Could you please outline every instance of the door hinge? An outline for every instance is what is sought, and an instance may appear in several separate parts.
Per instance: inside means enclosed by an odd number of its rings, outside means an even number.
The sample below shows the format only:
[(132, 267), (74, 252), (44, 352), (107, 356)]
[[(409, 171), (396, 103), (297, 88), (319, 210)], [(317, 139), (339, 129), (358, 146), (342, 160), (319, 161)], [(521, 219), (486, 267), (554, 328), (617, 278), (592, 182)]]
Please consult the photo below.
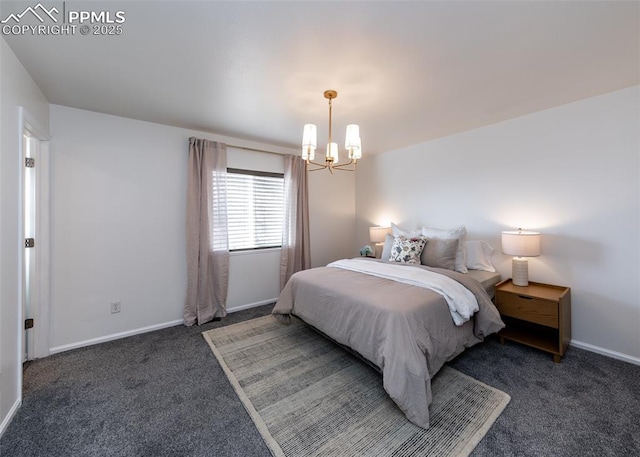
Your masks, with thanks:
[(25, 167), (30, 168), (34, 168), (35, 166), (35, 160), (36, 159), (27, 157), (26, 159), (25, 157)]
[(35, 246), (35, 242), (34, 238), (26, 238), (25, 241), (25, 248), (32, 248)]
[(29, 319), (25, 319), (25, 323), (24, 324), (25, 330), (30, 329), (34, 327), (34, 319), (32, 318), (27, 318)]

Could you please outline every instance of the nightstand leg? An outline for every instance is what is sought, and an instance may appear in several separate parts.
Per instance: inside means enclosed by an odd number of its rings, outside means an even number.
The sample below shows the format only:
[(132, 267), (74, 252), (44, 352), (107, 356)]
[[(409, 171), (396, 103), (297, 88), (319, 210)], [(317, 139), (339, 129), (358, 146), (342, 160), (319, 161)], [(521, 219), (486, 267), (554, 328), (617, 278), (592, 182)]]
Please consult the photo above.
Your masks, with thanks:
[(503, 344), (501, 345), (505, 344), (505, 340), (504, 337), (500, 336), (499, 339), (500, 344)]
[(555, 355), (554, 354), (553, 359), (555, 363), (560, 363), (561, 361), (561, 356), (557, 355)]

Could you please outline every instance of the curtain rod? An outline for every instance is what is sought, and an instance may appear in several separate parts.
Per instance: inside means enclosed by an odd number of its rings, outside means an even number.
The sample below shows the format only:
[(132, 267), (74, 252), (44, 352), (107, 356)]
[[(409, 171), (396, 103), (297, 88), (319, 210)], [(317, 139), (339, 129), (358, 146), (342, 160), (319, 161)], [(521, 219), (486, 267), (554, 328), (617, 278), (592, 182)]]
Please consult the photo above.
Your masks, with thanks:
[[(287, 152), (279, 153), (277, 152), (269, 151), (261, 149), (242, 146), (225, 143), (224, 141), (219, 141), (224, 144), (228, 147), (250, 151), (279, 155), (283, 155), (290, 154)], [(212, 140), (210, 141), (214, 141), (216, 140)]]
[(250, 151), (279, 155), (281, 156), (287, 154), (285, 153), (279, 153), (271, 151), (261, 150), (263, 149), (252, 148), (241, 146), (229, 144), (226, 144), (226, 146), (234, 148), (239, 149)]

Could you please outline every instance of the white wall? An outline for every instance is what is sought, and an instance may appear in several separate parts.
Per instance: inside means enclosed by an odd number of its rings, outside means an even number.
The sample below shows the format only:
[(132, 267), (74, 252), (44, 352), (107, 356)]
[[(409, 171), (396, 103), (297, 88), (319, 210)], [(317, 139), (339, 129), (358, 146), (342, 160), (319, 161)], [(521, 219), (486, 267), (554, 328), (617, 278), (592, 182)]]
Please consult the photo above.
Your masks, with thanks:
[(325, 169), (309, 173), (310, 236), (311, 240), (311, 257), (312, 267), (323, 266), (335, 260), (357, 256), (359, 249), (355, 243), (355, 177), (358, 172), (336, 171), (332, 175)]
[(0, 85), (0, 253), (1, 274), (0, 279), (0, 435), (3, 432), (10, 418), (20, 404), (22, 359), (19, 349), (21, 334), (20, 316), (21, 310), (21, 277), (20, 268), (23, 240), (19, 229), (20, 209), (21, 204), (20, 199), (21, 152), (19, 146), (19, 106), (24, 107), (44, 131), (49, 129), (48, 102), (2, 37), (0, 43), (1, 80)]
[[(156, 328), (181, 322), (186, 285), (185, 226), (188, 137), (194, 136), (227, 142), (231, 144), (287, 153), (298, 153), (281, 148), (167, 126), (53, 105), (51, 109), (52, 147), (54, 155), (53, 182), (53, 206), (52, 347), (54, 352), (137, 332), (141, 329)], [(310, 181), (312, 259), (329, 260), (351, 254), (353, 240), (355, 206), (353, 177), (325, 182), (321, 177), (311, 176)], [(279, 249), (231, 255), (228, 309), (232, 311), (276, 299), (279, 292)], [(256, 153), (230, 148), (228, 154), (229, 166), (282, 172), (282, 159), (276, 155)], [(349, 193), (327, 206), (322, 191), (325, 185), (330, 185), (329, 194)], [(110, 314), (109, 302), (122, 301), (122, 313)], [(346, 235), (346, 241), (336, 241), (335, 232)]]
[[(152, 124), (51, 105), (51, 124), (53, 160), (52, 261), (52, 319), (51, 346), (54, 352), (73, 344), (149, 326), (172, 322), (180, 319), (185, 290), (184, 228), (186, 192), (187, 138), (178, 130)], [(109, 303), (113, 301), (122, 301), (121, 313), (111, 315)]]
[(366, 242), (368, 225), (390, 221), (412, 228), (424, 225), (443, 228), (466, 224), (470, 239), (487, 239), (496, 249), (493, 259), (503, 278), (511, 275), (510, 259), (500, 253), (500, 231), (520, 227), (542, 231), (542, 256), (529, 260), (530, 280), (572, 287), (572, 328), (574, 344), (640, 363), (640, 141), (639, 130), (640, 88), (636, 86), (497, 124), (379, 155), (363, 162), (356, 181), (357, 235), (361, 245)]

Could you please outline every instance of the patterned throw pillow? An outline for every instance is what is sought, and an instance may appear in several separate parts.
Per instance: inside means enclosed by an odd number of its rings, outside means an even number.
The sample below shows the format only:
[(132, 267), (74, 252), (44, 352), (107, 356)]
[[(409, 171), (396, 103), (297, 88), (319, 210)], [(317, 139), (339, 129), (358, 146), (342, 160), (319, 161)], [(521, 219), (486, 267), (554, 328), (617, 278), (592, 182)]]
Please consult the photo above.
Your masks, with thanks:
[(394, 240), (389, 259), (389, 261), (412, 264), (420, 264), (420, 257), (428, 239), (423, 236), (408, 238), (401, 236), (396, 236)]

